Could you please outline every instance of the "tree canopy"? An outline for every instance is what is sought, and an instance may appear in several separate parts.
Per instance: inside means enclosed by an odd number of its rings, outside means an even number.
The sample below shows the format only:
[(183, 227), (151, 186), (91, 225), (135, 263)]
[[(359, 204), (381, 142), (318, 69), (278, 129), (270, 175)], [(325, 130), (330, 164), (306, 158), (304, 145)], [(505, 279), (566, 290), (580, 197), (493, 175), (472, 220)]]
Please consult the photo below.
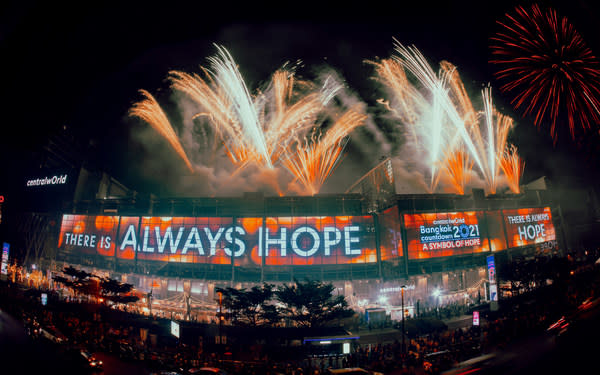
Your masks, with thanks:
[(302, 282), (295, 280), (294, 284), (281, 286), (277, 288), (270, 284), (252, 287), (251, 289), (217, 288), (216, 292), (221, 293), (221, 303), (226, 317), (233, 325), (254, 326), (272, 326), (285, 319), (292, 322), (297, 326), (313, 328), (324, 326), (333, 321), (353, 316), (354, 311), (348, 307), (348, 303), (343, 295), (333, 296), (335, 288), (332, 284), (319, 281), (306, 280)]
[(312, 280), (306, 280), (302, 282), (294, 279), (295, 283), (289, 285), (285, 284), (275, 292), (276, 297), (283, 306), (280, 310), (283, 316), (287, 317), (301, 326), (314, 328), (323, 326), (332, 321), (349, 317), (353, 315), (354, 311), (350, 309), (344, 295), (332, 295), (335, 288), (333, 284)]
[(129, 303), (139, 301), (139, 297), (130, 293), (133, 291), (133, 284), (123, 283), (117, 280), (106, 277), (101, 277), (85, 271), (77, 269), (71, 266), (63, 268), (63, 274), (69, 277), (57, 275), (53, 276), (53, 280), (75, 290), (79, 293), (109, 300), (120, 303)]

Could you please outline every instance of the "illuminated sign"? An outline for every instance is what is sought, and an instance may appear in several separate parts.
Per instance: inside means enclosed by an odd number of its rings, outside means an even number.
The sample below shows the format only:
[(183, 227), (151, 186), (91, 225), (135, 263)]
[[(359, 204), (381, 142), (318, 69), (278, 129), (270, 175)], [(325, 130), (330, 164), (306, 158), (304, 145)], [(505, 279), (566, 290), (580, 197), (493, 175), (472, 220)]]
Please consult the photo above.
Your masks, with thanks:
[(8, 273), (8, 266), (9, 252), (10, 246), (7, 242), (3, 243), (2, 258), (1, 263), (0, 274), (5, 275), (9, 274)]
[(555, 229), (552, 220), (551, 210), (548, 206), (543, 208), (531, 208), (508, 210), (503, 210), (508, 240), (509, 247), (517, 247), (552, 241), (556, 240)]
[(107, 256), (114, 256), (115, 252), (115, 247), (114, 240), (116, 236), (119, 220), (118, 216), (94, 216), (65, 214), (62, 221), (58, 247), (67, 251), (76, 251), (85, 254), (97, 254)]
[(480, 324), (480, 320), (479, 311), (473, 311), (473, 326), (479, 326)]
[(46, 177), (38, 178), (27, 180), (26, 185), (28, 187), (40, 186), (51, 185), (63, 185), (67, 183), (67, 173), (62, 175), (55, 175), (51, 177)]
[(99, 255), (114, 256), (125, 259), (151, 260), (219, 264), (260, 265), (263, 257), (267, 265), (291, 264), (295, 265), (312, 264), (363, 263), (376, 261), (372, 216), (356, 217), (349, 216), (329, 217), (280, 217), (262, 218), (240, 218), (234, 223), (232, 218), (214, 217), (131, 217), (106, 216), (64, 215), (59, 240), (59, 248), (92, 252), (96, 251)]
[(487, 263), (488, 275), (488, 279), (491, 285), (496, 283), (495, 260), (495, 259), (493, 255), (491, 255), (486, 258)]
[(470, 211), (468, 212), (436, 213), (408, 214), (404, 215), (408, 246), (408, 252), (409, 258), (425, 258), (456, 255), (485, 251), (489, 249), (484, 234), (485, 226), (480, 225), (480, 221), (483, 221), (483, 212)]
[(180, 327), (178, 323), (174, 321), (171, 321), (170, 327), (171, 329), (171, 334), (176, 337), (179, 338), (180, 338)]

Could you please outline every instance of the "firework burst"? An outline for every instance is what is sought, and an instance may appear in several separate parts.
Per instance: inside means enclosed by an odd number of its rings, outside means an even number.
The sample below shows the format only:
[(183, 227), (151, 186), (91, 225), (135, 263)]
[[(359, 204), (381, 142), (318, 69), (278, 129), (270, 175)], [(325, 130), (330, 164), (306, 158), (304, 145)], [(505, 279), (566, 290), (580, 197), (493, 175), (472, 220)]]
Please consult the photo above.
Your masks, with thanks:
[(350, 133), (357, 127), (362, 125), (367, 117), (356, 108), (351, 108), (338, 118), (325, 135), (321, 135), (320, 130), (314, 130), (311, 135), (302, 140), (298, 140), (294, 147), (290, 148), (282, 160), (283, 164), (299, 181), (307, 192), (313, 195), (318, 193), (326, 179), (331, 175), (338, 163), (341, 157)]
[[(410, 138), (418, 153), (424, 153), (429, 173), (429, 191), (434, 192), (443, 174), (453, 191), (464, 194), (465, 188), (472, 176), (472, 169), (476, 164), (490, 194), (494, 194), (497, 188), (499, 175), (501, 171), (500, 162), (505, 147), (508, 134), (513, 126), (512, 119), (495, 111), (491, 97), (491, 88), (487, 88), (482, 91), (483, 101), (483, 111), (476, 112), (455, 66), (446, 61), (441, 61), (439, 71), (435, 72), (421, 53), (415, 47), (404, 47), (395, 40), (395, 48), (397, 55), (379, 62), (367, 61), (375, 66), (375, 79), (388, 89), (389, 100), (378, 100), (391, 111), (409, 131)], [(409, 79), (406, 73), (410, 73), (416, 82)]]
[[(230, 53), (223, 47), (216, 45), (217, 55), (208, 58), (209, 66), (202, 69), (202, 74), (189, 73), (175, 70), (169, 72), (168, 77), (171, 89), (182, 93), (194, 103), (195, 109), (190, 119), (201, 129), (201, 136), (211, 133), (221, 145), (235, 168), (232, 177), (251, 165), (258, 167), (258, 173), (263, 175), (266, 170), (272, 171), (282, 166), (292, 173), (294, 179), (300, 181), (308, 194), (316, 194), (339, 161), (350, 132), (365, 121), (365, 117), (355, 108), (350, 109), (337, 119), (330, 114), (340, 111), (343, 102), (335, 99), (345, 86), (331, 74), (318, 83), (298, 79), (295, 74), (296, 67), (285, 64), (273, 74), (267, 86), (253, 94), (248, 88)], [(166, 117), (152, 97), (153, 111), (163, 116), (150, 119), (145, 117), (174, 147), (183, 158), (185, 154)], [(321, 128), (323, 123), (334, 123), (324, 135)], [(130, 111), (140, 116), (142, 110), (136, 106)], [(278, 186), (274, 189), (281, 193)], [(191, 171), (191, 164), (186, 160)]]
[(576, 124), (580, 124), (581, 130), (585, 131), (600, 123), (600, 65), (590, 49), (566, 17), (560, 17), (554, 9), (543, 10), (537, 5), (533, 5), (529, 10), (519, 5), (512, 14), (506, 14), (506, 21), (498, 21), (501, 30), (492, 37), (490, 46), (493, 57), (490, 62), (500, 68), (495, 74), (497, 78), (506, 82), (499, 88), (504, 92), (515, 93), (512, 103), (516, 109), (523, 109), (523, 115), (533, 115), (535, 125), (539, 128), (548, 121), (550, 125), (550, 133), (556, 144), (557, 137), (557, 125), (562, 117), (566, 119), (571, 137), (575, 140)]

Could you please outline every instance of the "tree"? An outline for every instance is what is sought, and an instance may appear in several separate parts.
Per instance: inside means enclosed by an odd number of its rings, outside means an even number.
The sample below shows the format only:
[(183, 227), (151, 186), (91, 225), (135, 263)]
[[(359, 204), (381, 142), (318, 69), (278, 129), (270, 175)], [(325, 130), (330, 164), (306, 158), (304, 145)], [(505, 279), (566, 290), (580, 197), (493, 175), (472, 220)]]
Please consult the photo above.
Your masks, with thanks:
[(270, 325), (275, 321), (279, 320), (275, 307), (268, 303), (272, 299), (273, 293), (273, 285), (264, 283), (262, 286), (255, 286), (248, 290), (244, 288), (239, 290), (231, 287), (225, 288), (217, 288), (216, 291), (222, 294), (222, 303), (224, 310), (228, 310), (227, 316), (234, 325), (244, 325), (251, 326)]
[(134, 288), (132, 284), (123, 283), (113, 279), (98, 276), (83, 270), (79, 270), (71, 266), (63, 268), (63, 273), (71, 278), (67, 278), (59, 275), (54, 275), (53, 280), (66, 286), (72, 288), (77, 292), (83, 294), (102, 298), (120, 303), (130, 303), (139, 300), (138, 296), (131, 294)]
[(295, 279), (295, 284), (289, 285), (285, 284), (274, 293), (278, 301), (285, 305), (279, 310), (283, 315), (293, 321), (300, 326), (313, 328), (318, 327), (322, 327), (332, 321), (349, 317), (353, 315), (354, 311), (348, 307), (348, 303), (343, 295), (334, 296), (333, 292), (335, 288), (331, 283), (324, 283), (320, 281), (312, 281), (307, 279), (303, 283)]

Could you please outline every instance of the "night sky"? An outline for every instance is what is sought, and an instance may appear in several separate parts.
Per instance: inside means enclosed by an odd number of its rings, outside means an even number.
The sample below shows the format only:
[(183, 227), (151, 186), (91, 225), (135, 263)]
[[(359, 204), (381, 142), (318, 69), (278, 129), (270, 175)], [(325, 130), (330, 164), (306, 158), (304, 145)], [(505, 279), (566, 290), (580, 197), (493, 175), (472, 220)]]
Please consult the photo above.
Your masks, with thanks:
[[(206, 58), (216, 53), (213, 43), (222, 44), (232, 53), (251, 91), (262, 84), (286, 61), (303, 60), (299, 74), (310, 78), (314, 69), (326, 64), (337, 70), (357, 96), (370, 104), (381, 96), (371, 78), (373, 70), (364, 60), (389, 57), (393, 52), (393, 36), (406, 45), (415, 45), (434, 67), (443, 59), (456, 65), (469, 92), (477, 93), (488, 83), (492, 84), (495, 103), (500, 111), (513, 117), (518, 125), (509, 137), (526, 161), (524, 183), (546, 174), (556, 183), (578, 183), (582, 180), (595, 183), (598, 164), (598, 134), (596, 129), (574, 143), (565, 132), (560, 134), (558, 144), (553, 146), (548, 129), (537, 130), (530, 119), (522, 118), (513, 111), (508, 97), (501, 95), (490, 64), (489, 39), (498, 28), (494, 23), (517, 4), (531, 4), (526, 1), (465, 2), (455, 1), (439, 5), (434, 2), (331, 2), (248, 2), (241, 4), (230, 2), (126, 2), (81, 2), (75, 5), (52, 2), (9, 2), (0, 12), (0, 37), (3, 102), (2, 156), (4, 160), (3, 185), (18, 163), (43, 145), (48, 136), (66, 125), (81, 141), (81, 145), (97, 158), (116, 178), (142, 191), (142, 179), (165, 171), (143, 172), (150, 147), (157, 153), (166, 152), (155, 139), (150, 146), (140, 143), (141, 125), (127, 117), (127, 111), (140, 97), (137, 90), (145, 89), (159, 96), (167, 90), (166, 77), (170, 69), (197, 72), (200, 65), (207, 66)], [(554, 5), (560, 15), (567, 16), (595, 54), (600, 56), (600, 39), (598, 35), (599, 7), (595, 1), (571, 0), (540, 3)], [(342, 182), (349, 170), (361, 176), (383, 156), (376, 148), (366, 153), (351, 142), (347, 149), (349, 154), (331, 180), (333, 185)], [(360, 166), (349, 167), (358, 159)]]

